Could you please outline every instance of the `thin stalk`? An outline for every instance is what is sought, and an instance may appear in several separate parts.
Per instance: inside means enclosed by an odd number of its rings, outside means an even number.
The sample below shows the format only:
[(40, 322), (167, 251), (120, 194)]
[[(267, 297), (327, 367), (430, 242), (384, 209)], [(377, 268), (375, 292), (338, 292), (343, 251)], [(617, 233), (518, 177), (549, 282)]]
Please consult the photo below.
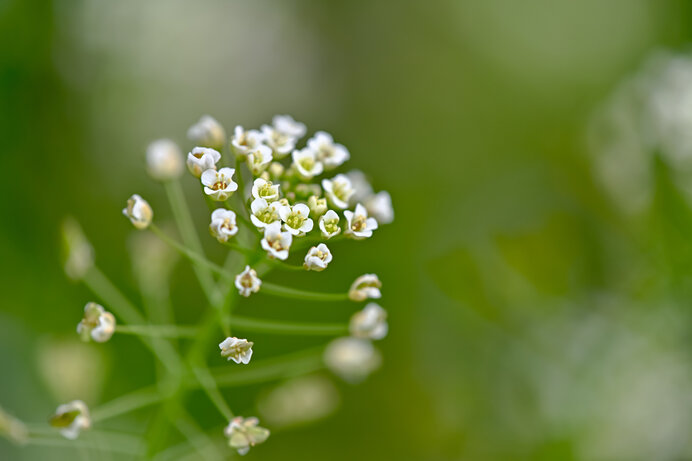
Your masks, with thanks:
[(214, 378), (206, 367), (199, 367), (193, 366), (192, 370), (197, 380), (212, 402), (217, 408), (224, 418), (229, 421), (233, 418), (233, 414), (220, 392), (214, 379)]
[(91, 417), (93, 422), (98, 422), (113, 418), (139, 409), (144, 407), (158, 403), (166, 397), (154, 387), (152, 386), (141, 389), (123, 395), (103, 404), (91, 411)]
[[(203, 255), (202, 246), (194, 226), (193, 222), (180, 182), (176, 180), (164, 183), (165, 188), (174, 217), (186, 246), (191, 247), (196, 254)], [(194, 265), (193, 269), (206, 296), (212, 304), (216, 299), (216, 293), (214, 289), (214, 281), (210, 271), (198, 265)]]
[(325, 293), (308, 291), (289, 287), (286, 287), (267, 282), (262, 282), (260, 292), (266, 294), (276, 296), (303, 300), (318, 301), (340, 301), (348, 299), (348, 293)]
[(294, 323), (235, 316), (233, 319), (233, 326), (241, 330), (254, 332), (278, 334), (279, 335), (303, 335), (330, 336), (343, 335), (348, 334), (348, 326), (343, 324), (326, 324)]
[(194, 338), (199, 328), (192, 326), (166, 325), (119, 325), (115, 329), (116, 333), (123, 334), (143, 336), (153, 337), (180, 338)]

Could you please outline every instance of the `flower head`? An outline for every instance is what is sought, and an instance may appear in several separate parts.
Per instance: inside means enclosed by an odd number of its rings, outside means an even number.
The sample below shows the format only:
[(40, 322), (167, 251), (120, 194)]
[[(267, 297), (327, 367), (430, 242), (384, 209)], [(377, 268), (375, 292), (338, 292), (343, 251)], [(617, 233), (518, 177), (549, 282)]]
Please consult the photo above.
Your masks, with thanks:
[(297, 138), (281, 131), (272, 126), (264, 125), (261, 128), (266, 144), (272, 149), (274, 158), (281, 159), (290, 153), (295, 147)]
[(248, 452), (250, 448), (267, 440), (270, 434), (269, 430), (258, 426), (259, 420), (255, 417), (246, 418), (240, 417), (234, 417), (224, 431), (225, 435), (229, 438), (229, 446), (237, 450), (240, 455), (244, 455)]
[(287, 115), (275, 115), (272, 120), (273, 128), (278, 131), (289, 136), (299, 139), (305, 135), (307, 131), (305, 124), (295, 121), (291, 116)]
[(313, 221), (309, 218), (310, 210), (307, 205), (300, 203), (292, 206), (284, 206), (279, 210), (279, 214), (286, 230), (292, 234), (297, 236), (301, 236), (313, 229)]
[(258, 176), (267, 169), (267, 168), (272, 161), (272, 152), (271, 148), (263, 144), (260, 144), (253, 149), (248, 151), (247, 156), (247, 164), (253, 175)]
[(389, 193), (385, 191), (381, 191), (367, 199), (365, 202), (365, 206), (369, 214), (370, 214), (376, 219), (378, 223), (387, 224), (391, 223), (394, 219), (394, 211), (392, 205), (391, 197)]
[(128, 218), (137, 229), (142, 230), (146, 228), (150, 225), (153, 218), (153, 211), (148, 203), (138, 195), (134, 194), (128, 199), (126, 208), (122, 210), (124, 215)]
[(232, 178), (236, 170), (232, 168), (222, 168), (219, 170), (209, 169), (203, 172), (201, 176), (201, 182), (204, 186), (204, 192), (214, 200), (219, 201), (226, 201), (238, 187), (237, 183), (233, 181)]
[(253, 198), (258, 199), (260, 198), (265, 200), (268, 202), (272, 202), (279, 199), (279, 194), (280, 184), (274, 184), (270, 181), (266, 180), (262, 178), (258, 178), (254, 180), (252, 190), (252, 194)]
[(353, 314), (350, 321), (349, 329), (351, 334), (355, 337), (367, 339), (378, 340), (382, 339), (388, 334), (387, 313), (382, 307), (375, 303), (368, 303), (362, 310)]
[(64, 220), (62, 228), (64, 263), (64, 269), (68, 277), (74, 280), (78, 280), (85, 276), (94, 263), (93, 248), (85, 236), (79, 224), (74, 218), (69, 217)]
[(187, 133), (188, 138), (193, 142), (198, 145), (220, 149), (223, 147), (226, 142), (226, 133), (222, 125), (215, 119), (208, 115), (203, 115), (197, 123), (190, 127)]
[(251, 214), (250, 218), (252, 223), (259, 229), (262, 230), (272, 223), (280, 221), (279, 211), (285, 206), (279, 201), (275, 201), (269, 204), (264, 198), (255, 198), (250, 206), (251, 210)]
[(60, 429), (60, 433), (66, 438), (72, 440), (76, 439), (79, 435), (80, 431), (88, 429), (91, 425), (91, 421), (88, 408), (85, 403), (80, 400), (76, 400), (69, 403), (61, 405), (57, 408), (55, 413), (50, 420), (50, 425), (56, 428)]
[(196, 147), (188, 154), (186, 162), (188, 169), (194, 176), (199, 178), (204, 171), (209, 170), (216, 170), (216, 163), (221, 159), (221, 154), (216, 150), (212, 148), (200, 147)]
[(319, 130), (312, 138), (308, 140), (307, 145), (309, 148), (315, 151), (317, 155), (317, 159), (321, 161), (326, 169), (332, 169), (341, 165), (349, 159), (350, 155), (348, 151), (343, 145), (334, 143), (332, 136), (325, 132)]
[(262, 133), (256, 130), (251, 130), (245, 131), (242, 126), (235, 126), (234, 134), (231, 140), (231, 147), (236, 156), (243, 161), (248, 154), (264, 142), (264, 137)]
[(347, 210), (343, 212), (347, 222), (344, 233), (348, 236), (354, 239), (359, 240), (371, 237), (373, 231), (379, 227), (376, 219), (368, 216), (366, 208), (362, 204), (357, 204), (354, 212)]
[(221, 350), (221, 355), (229, 360), (233, 360), (236, 364), (248, 364), (251, 359), (253, 351), (252, 350), (253, 342), (248, 341), (245, 339), (241, 339), (234, 337), (228, 337), (218, 345)]
[(210, 232), (220, 243), (224, 243), (238, 232), (238, 228), (236, 224), (236, 213), (230, 210), (220, 208), (213, 211), (211, 215)]
[(351, 197), (355, 192), (349, 179), (346, 175), (340, 174), (330, 180), (328, 179), (322, 179), (322, 186), (325, 192), (325, 193), (331, 204), (340, 209), (347, 209), (349, 201)]
[(172, 141), (168, 139), (160, 139), (149, 144), (146, 153), (146, 157), (147, 169), (150, 176), (156, 180), (161, 181), (166, 181), (178, 178), (182, 173), (183, 169), (182, 154), (178, 146)]
[(283, 260), (287, 259), (292, 241), (292, 234), (289, 232), (281, 232), (281, 224), (278, 222), (274, 222), (266, 227), (264, 233), (264, 237), (261, 241), (262, 248), (267, 251), (270, 257)]
[(332, 260), (332, 255), (329, 249), (324, 243), (320, 243), (320, 244), (311, 248), (305, 256), (304, 267), (308, 270), (318, 271), (323, 271)]
[(325, 348), (324, 359), (325, 363), (330, 370), (347, 381), (354, 383), (361, 381), (380, 366), (381, 360), (380, 354), (373, 346), (371, 342), (363, 339), (350, 337), (342, 337), (334, 340)]
[(317, 152), (309, 148), (305, 148), (301, 150), (295, 150), (292, 155), (293, 165), (301, 178), (304, 180), (308, 180), (323, 173), (323, 164), (317, 159)]
[(83, 341), (87, 342), (92, 339), (97, 342), (106, 342), (111, 338), (115, 331), (116, 321), (112, 313), (108, 312), (100, 305), (94, 302), (90, 302), (85, 305), (83, 318), (77, 327), (77, 331)]
[(349, 292), (349, 298), (354, 301), (363, 301), (369, 298), (373, 299), (377, 299), (381, 297), (381, 290), (382, 285), (376, 274), (364, 274), (356, 279), (351, 286)]
[(262, 282), (258, 277), (256, 271), (248, 265), (246, 265), (245, 269), (235, 277), (235, 285), (238, 289), (240, 294), (245, 297), (249, 297), (251, 294), (259, 291)]
[(338, 224), (340, 220), (339, 216), (334, 210), (329, 210), (319, 218), (319, 226), (322, 236), (329, 239), (337, 235), (342, 231)]

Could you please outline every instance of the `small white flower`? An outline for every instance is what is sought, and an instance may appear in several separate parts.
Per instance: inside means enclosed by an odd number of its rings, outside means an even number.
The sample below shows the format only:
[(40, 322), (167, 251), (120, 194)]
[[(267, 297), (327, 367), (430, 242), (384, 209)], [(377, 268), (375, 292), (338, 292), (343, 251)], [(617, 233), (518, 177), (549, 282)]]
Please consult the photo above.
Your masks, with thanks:
[(303, 148), (305, 149), (293, 151), (292, 156), (294, 166), (300, 177), (304, 180), (308, 180), (323, 173), (323, 164), (318, 160), (316, 151), (309, 148)]
[(295, 205), (282, 207), (279, 211), (279, 214), (284, 224), (285, 229), (292, 234), (296, 236), (301, 236), (313, 229), (313, 222), (311, 218), (309, 218), (310, 210), (306, 204), (300, 203)]
[(76, 400), (69, 403), (61, 405), (57, 408), (55, 414), (51, 417), (50, 422), (51, 426), (60, 429), (60, 433), (66, 438), (72, 440), (76, 439), (79, 435), (81, 431), (90, 428), (91, 422), (88, 408), (85, 403), (80, 400)]
[(236, 224), (236, 213), (230, 210), (220, 208), (213, 211), (211, 215), (210, 232), (220, 243), (224, 243), (238, 232), (238, 228)]
[(219, 149), (223, 147), (226, 141), (226, 133), (222, 125), (215, 119), (208, 115), (203, 115), (197, 123), (190, 127), (187, 133), (188, 138), (194, 143), (198, 145)]
[(378, 224), (376, 219), (368, 216), (366, 208), (362, 204), (357, 204), (354, 213), (349, 210), (344, 211), (344, 215), (347, 221), (347, 225), (344, 231), (345, 235), (357, 240), (372, 237), (372, 232), (378, 228)]
[(354, 207), (356, 203), (363, 203), (373, 195), (373, 189), (363, 172), (359, 170), (352, 170), (346, 173), (346, 175), (349, 179), (354, 190), (354, 194), (350, 197), (349, 204)]
[(350, 155), (348, 151), (343, 145), (334, 143), (332, 136), (325, 132), (319, 130), (312, 138), (308, 140), (307, 145), (310, 149), (314, 150), (317, 154), (317, 158), (323, 163), (326, 169), (332, 169), (338, 167), (349, 159)]
[(330, 370), (347, 381), (354, 383), (361, 381), (380, 366), (381, 362), (380, 355), (371, 342), (363, 339), (350, 337), (342, 337), (334, 340), (325, 348), (324, 359), (325, 363)]
[(188, 169), (194, 176), (199, 178), (203, 172), (210, 169), (215, 170), (216, 168), (216, 163), (221, 159), (221, 154), (216, 150), (212, 148), (200, 147), (195, 147), (192, 151), (188, 153), (186, 164), (187, 164)]
[(241, 339), (234, 337), (228, 337), (218, 345), (221, 350), (221, 355), (229, 360), (233, 360), (236, 364), (248, 364), (251, 359), (253, 351), (252, 350), (253, 342), (248, 341), (245, 339)]
[(304, 266), (307, 270), (319, 271), (323, 271), (332, 260), (332, 255), (326, 244), (321, 243), (317, 246), (313, 246), (308, 252), (305, 257)]
[(360, 338), (376, 340), (382, 339), (388, 334), (387, 313), (382, 307), (375, 303), (368, 303), (362, 310), (355, 313), (351, 318), (349, 328), (351, 335)]
[(321, 217), (328, 209), (327, 200), (324, 198), (320, 198), (316, 195), (311, 195), (308, 200), (308, 206), (310, 209), (311, 217), (317, 219)]
[(93, 248), (85, 236), (79, 224), (74, 218), (69, 217), (64, 220), (62, 229), (64, 260), (64, 269), (68, 277), (74, 280), (78, 280), (84, 277), (89, 270), (93, 267), (94, 261), (94, 253)]
[(128, 199), (126, 208), (122, 210), (123, 214), (128, 218), (137, 229), (142, 230), (146, 228), (150, 225), (153, 218), (153, 211), (149, 204), (137, 194), (134, 194)]
[(253, 175), (258, 176), (265, 171), (272, 161), (272, 152), (271, 148), (263, 144), (261, 144), (247, 153), (247, 164)]
[(160, 139), (149, 144), (146, 153), (146, 157), (147, 169), (150, 176), (156, 180), (161, 181), (166, 181), (178, 178), (182, 173), (183, 169), (182, 154), (178, 146), (172, 141), (168, 139)]
[(262, 248), (268, 252), (270, 257), (283, 260), (287, 259), (292, 241), (292, 234), (289, 232), (281, 232), (281, 224), (278, 222), (274, 222), (266, 227), (264, 233), (264, 237), (261, 241)]
[(242, 126), (235, 126), (234, 135), (231, 140), (231, 147), (235, 154), (239, 159), (244, 160), (246, 156), (264, 142), (264, 137), (261, 132), (254, 130), (245, 131)]
[(287, 115), (275, 115), (272, 120), (273, 127), (278, 131), (292, 137), (298, 139), (302, 137), (306, 134), (307, 130), (306, 126), (302, 122), (298, 122), (294, 120), (291, 116)]
[(279, 194), (280, 184), (274, 184), (270, 181), (266, 180), (262, 178), (258, 178), (254, 180), (252, 191), (252, 197), (256, 199), (260, 198), (265, 200), (268, 202), (272, 202), (279, 199)]
[(245, 297), (249, 297), (251, 294), (259, 291), (262, 283), (258, 277), (256, 271), (248, 265), (246, 265), (245, 269), (235, 277), (235, 285), (238, 289), (240, 294)]
[(280, 220), (280, 210), (285, 206), (279, 201), (269, 203), (263, 198), (257, 198), (252, 201), (250, 206), (251, 210), (251, 214), (250, 218), (252, 223), (259, 229), (261, 230), (265, 228), (269, 225)]
[(340, 220), (339, 216), (336, 212), (332, 210), (328, 210), (325, 214), (320, 217), (319, 222), (319, 226), (322, 236), (329, 239), (337, 235), (342, 231), (338, 224)]
[(219, 201), (226, 201), (239, 186), (233, 181), (232, 176), (234, 175), (235, 169), (231, 168), (222, 168), (219, 170), (209, 169), (203, 172), (201, 176), (201, 182), (204, 186), (204, 192), (214, 200)]
[(297, 139), (292, 136), (282, 132), (271, 126), (263, 125), (261, 128), (266, 144), (272, 149), (274, 158), (279, 159), (283, 158), (289, 154), (295, 147)]
[(390, 194), (386, 191), (381, 191), (367, 199), (365, 203), (365, 206), (369, 214), (371, 214), (376, 219), (378, 223), (387, 224), (391, 223), (394, 219), (394, 212)]
[(349, 201), (351, 197), (355, 192), (349, 179), (346, 175), (340, 174), (330, 180), (326, 179), (322, 179), (322, 186), (329, 201), (336, 207), (340, 209), (347, 209)]
[(229, 446), (237, 451), (241, 455), (245, 455), (250, 449), (250, 448), (267, 440), (270, 434), (269, 430), (258, 426), (259, 420), (255, 417), (246, 418), (240, 417), (236, 417), (231, 420), (229, 424), (224, 430), (225, 436), (229, 438)]
[(354, 301), (363, 301), (368, 298), (377, 299), (381, 297), (381, 293), (380, 289), (382, 285), (376, 274), (364, 274), (355, 280), (349, 290), (349, 298)]
[(92, 339), (97, 342), (106, 342), (111, 338), (115, 331), (116, 321), (112, 313), (108, 312), (100, 305), (94, 302), (90, 302), (85, 305), (83, 318), (77, 327), (77, 331), (83, 341), (88, 341)]

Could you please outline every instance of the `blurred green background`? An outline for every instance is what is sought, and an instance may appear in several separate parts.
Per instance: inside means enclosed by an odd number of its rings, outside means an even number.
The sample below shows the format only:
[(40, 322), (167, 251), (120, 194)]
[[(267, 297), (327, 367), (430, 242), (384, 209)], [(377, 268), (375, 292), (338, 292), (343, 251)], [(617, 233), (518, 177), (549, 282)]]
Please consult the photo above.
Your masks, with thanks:
[[(25, 421), (44, 422), (59, 403), (82, 395), (91, 406), (153, 382), (153, 362), (136, 338), (119, 337), (101, 346), (77, 344), (74, 328), (91, 293), (65, 278), (59, 256), (59, 225), (64, 215), (76, 216), (95, 247), (97, 264), (133, 299), (139, 300), (128, 251), (135, 231), (119, 212), (132, 192), (146, 197), (162, 221), (171, 217), (162, 188), (146, 176), (143, 151), (152, 139), (170, 137), (189, 150), (185, 132), (203, 114), (212, 114), (230, 131), (235, 124), (256, 128), (281, 112), (307, 123), (310, 133), (322, 128), (351, 150), (351, 167), (366, 171), (376, 188), (391, 192), (397, 219), (366, 242), (334, 247), (335, 261), (324, 274), (289, 274), (296, 285), (339, 289), (364, 272), (376, 272), (384, 282), (382, 305), (389, 311), (390, 335), (378, 344), (384, 358), (382, 368), (359, 386), (338, 383), (341, 405), (335, 415), (314, 424), (278, 432), (247, 456), (252, 459), (545, 460), (671, 460), (692, 458), (692, 366), (690, 362), (692, 279), (692, 214), (667, 161), (653, 159), (651, 185), (631, 183), (633, 190), (652, 189), (646, 206), (634, 213), (619, 206), (597, 179), (587, 135), (594, 115), (622, 81), (659, 49), (684, 54), (692, 36), (692, 8), (688, 2), (624, 0), (377, 2), (268, 1), (0, 0), (0, 133), (2, 158), (0, 250), (0, 406)], [(350, 304), (303, 306), (257, 295), (238, 306), (243, 314), (301, 320), (344, 321), (355, 308)], [(180, 321), (195, 321), (205, 307), (188, 263), (173, 267), (171, 295)], [(72, 449), (18, 448), (0, 438), (0, 460), (76, 459)], [(272, 382), (223, 392), (239, 414), (253, 414), (255, 396)], [(267, 339), (271, 344), (255, 353), (270, 355), (313, 345), (324, 339)], [(190, 401), (205, 427), (218, 432), (224, 423), (202, 395)], [(201, 232), (209, 215), (192, 176), (183, 180)], [(146, 411), (106, 424), (113, 430), (145, 433), (150, 414)], [(203, 233), (207, 253), (220, 260), (220, 247)], [(96, 451), (81, 455), (120, 460)]]

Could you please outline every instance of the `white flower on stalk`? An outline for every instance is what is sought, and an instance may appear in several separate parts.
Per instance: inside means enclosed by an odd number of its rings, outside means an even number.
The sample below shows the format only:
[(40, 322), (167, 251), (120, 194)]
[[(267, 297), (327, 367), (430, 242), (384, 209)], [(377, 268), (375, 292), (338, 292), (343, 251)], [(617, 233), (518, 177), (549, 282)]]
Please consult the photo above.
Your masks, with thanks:
[(251, 210), (250, 220), (258, 229), (262, 230), (271, 224), (280, 221), (280, 211), (284, 206), (280, 201), (276, 201), (269, 203), (263, 198), (257, 198), (252, 201), (250, 206)]
[(338, 167), (349, 159), (350, 155), (348, 151), (343, 145), (335, 143), (331, 135), (322, 131), (318, 131), (312, 138), (307, 141), (307, 146), (316, 152), (318, 160), (321, 161), (326, 169), (332, 169)]
[(245, 269), (235, 277), (235, 285), (238, 289), (240, 294), (245, 297), (249, 297), (251, 294), (259, 291), (262, 283), (255, 270), (248, 265), (246, 265)]
[(204, 186), (204, 192), (214, 200), (219, 201), (225, 201), (238, 189), (238, 185), (232, 178), (236, 170), (232, 168), (222, 168), (219, 170), (209, 169), (203, 172), (201, 176), (201, 182)]
[(204, 171), (209, 170), (216, 170), (216, 163), (221, 159), (221, 154), (216, 150), (212, 148), (202, 147), (195, 147), (192, 151), (188, 153), (186, 162), (188, 169), (195, 177), (199, 178)]
[(386, 191), (382, 191), (370, 197), (365, 201), (365, 206), (369, 214), (370, 214), (376, 219), (378, 223), (387, 224), (391, 223), (394, 219), (394, 212), (390, 194)]
[(356, 240), (361, 240), (372, 236), (372, 232), (378, 228), (378, 224), (376, 219), (368, 216), (366, 208), (362, 204), (357, 204), (354, 212), (347, 210), (343, 212), (347, 222), (347, 226), (345, 227), (344, 234)]
[(281, 232), (281, 224), (278, 222), (274, 222), (265, 228), (263, 239), (261, 241), (262, 248), (267, 251), (270, 257), (283, 260), (287, 259), (292, 241), (292, 234), (289, 232)]
[(237, 451), (241, 455), (245, 455), (250, 449), (250, 448), (267, 440), (270, 434), (270, 430), (258, 426), (259, 420), (255, 417), (246, 418), (240, 417), (234, 417), (224, 431), (225, 436), (229, 438), (229, 446)]
[(340, 217), (334, 210), (329, 210), (319, 218), (319, 226), (322, 236), (329, 239), (337, 235), (341, 232), (341, 228), (339, 226)]
[(354, 190), (354, 194), (350, 197), (349, 204), (353, 206), (358, 203), (363, 203), (373, 195), (374, 191), (365, 174), (359, 170), (351, 170), (345, 174), (349, 179)]
[(307, 131), (306, 125), (304, 123), (296, 121), (289, 115), (275, 115), (272, 120), (273, 128), (278, 131), (292, 137), (298, 139), (304, 136)]
[(301, 236), (313, 229), (313, 220), (309, 218), (310, 210), (306, 204), (300, 203), (292, 206), (284, 206), (279, 211), (279, 215), (284, 223), (284, 227), (287, 231), (296, 236)]
[(360, 338), (375, 340), (383, 339), (388, 334), (387, 313), (382, 307), (375, 303), (369, 303), (360, 311), (354, 313), (350, 320), (349, 329), (352, 336)]
[(320, 243), (320, 244), (311, 248), (306, 255), (304, 261), (304, 266), (306, 270), (323, 271), (332, 260), (332, 255), (329, 249), (324, 243)]
[(266, 144), (272, 149), (274, 158), (279, 159), (283, 158), (289, 154), (295, 147), (297, 139), (294, 137), (278, 130), (274, 127), (267, 125), (263, 125), (261, 128)]
[(336, 207), (340, 209), (346, 209), (348, 206), (350, 198), (355, 192), (349, 178), (346, 175), (340, 174), (331, 179), (322, 179), (322, 186), (329, 201)]
[(73, 280), (78, 280), (84, 277), (89, 270), (93, 267), (94, 261), (94, 253), (93, 248), (85, 236), (78, 222), (73, 217), (68, 217), (63, 221), (62, 230), (64, 262), (64, 269), (67, 276)]
[(264, 144), (261, 144), (247, 153), (247, 164), (253, 175), (258, 176), (267, 169), (267, 168), (272, 161), (272, 149)]
[(381, 297), (381, 290), (382, 284), (376, 274), (364, 274), (356, 279), (351, 286), (349, 292), (349, 298), (354, 301), (363, 301), (369, 298), (373, 299), (377, 299)]
[(241, 339), (234, 337), (228, 337), (218, 345), (221, 350), (221, 355), (229, 360), (233, 360), (236, 364), (248, 364), (251, 359), (253, 351), (252, 350), (253, 342), (248, 341), (245, 339)]
[(111, 338), (115, 331), (116, 321), (112, 313), (108, 312), (100, 305), (93, 302), (88, 302), (84, 309), (84, 316), (77, 327), (77, 332), (83, 341), (87, 342), (92, 339), (97, 342), (106, 342)]
[(327, 200), (324, 198), (320, 198), (316, 195), (311, 195), (308, 200), (308, 206), (310, 209), (311, 217), (317, 219), (321, 217), (328, 209)]
[(305, 148), (301, 150), (295, 150), (292, 154), (293, 164), (302, 180), (308, 180), (323, 173), (323, 164), (318, 160), (316, 151), (309, 148)]
[(145, 229), (150, 225), (153, 218), (153, 211), (149, 204), (137, 194), (134, 194), (128, 199), (126, 208), (122, 210), (123, 214), (132, 222), (136, 229), (141, 230)]
[(146, 155), (147, 171), (152, 178), (159, 181), (166, 181), (179, 178), (183, 171), (183, 167), (182, 154), (177, 144), (168, 139), (161, 139), (150, 143), (147, 148)]
[(262, 178), (258, 178), (254, 180), (252, 191), (252, 197), (256, 199), (263, 199), (268, 202), (272, 202), (279, 199), (279, 194), (280, 184), (274, 184), (270, 181), (266, 180)]
[(72, 440), (76, 439), (79, 435), (81, 431), (90, 428), (91, 424), (91, 420), (88, 408), (84, 402), (80, 400), (76, 400), (69, 403), (61, 405), (57, 408), (55, 414), (50, 418), (50, 426), (60, 429), (60, 433), (66, 438)]
[(190, 127), (187, 133), (188, 138), (194, 143), (198, 145), (219, 149), (223, 147), (226, 142), (226, 133), (222, 125), (215, 119), (208, 115), (203, 115), (198, 122)]
[(326, 348), (324, 354), (324, 359), (325, 363), (330, 370), (347, 381), (354, 383), (361, 381), (380, 366), (381, 362), (381, 357), (370, 341), (358, 338), (350, 337), (343, 337), (333, 340)]
[(238, 227), (236, 224), (236, 214), (231, 210), (220, 208), (213, 211), (211, 215), (211, 222), (209, 227), (211, 235), (213, 236), (221, 243), (227, 242), (229, 238), (235, 235), (238, 231)]
[(235, 126), (234, 134), (231, 140), (231, 146), (234, 153), (240, 160), (244, 160), (248, 153), (254, 150), (264, 142), (264, 137), (262, 133), (256, 130), (251, 130), (245, 131), (242, 126)]

